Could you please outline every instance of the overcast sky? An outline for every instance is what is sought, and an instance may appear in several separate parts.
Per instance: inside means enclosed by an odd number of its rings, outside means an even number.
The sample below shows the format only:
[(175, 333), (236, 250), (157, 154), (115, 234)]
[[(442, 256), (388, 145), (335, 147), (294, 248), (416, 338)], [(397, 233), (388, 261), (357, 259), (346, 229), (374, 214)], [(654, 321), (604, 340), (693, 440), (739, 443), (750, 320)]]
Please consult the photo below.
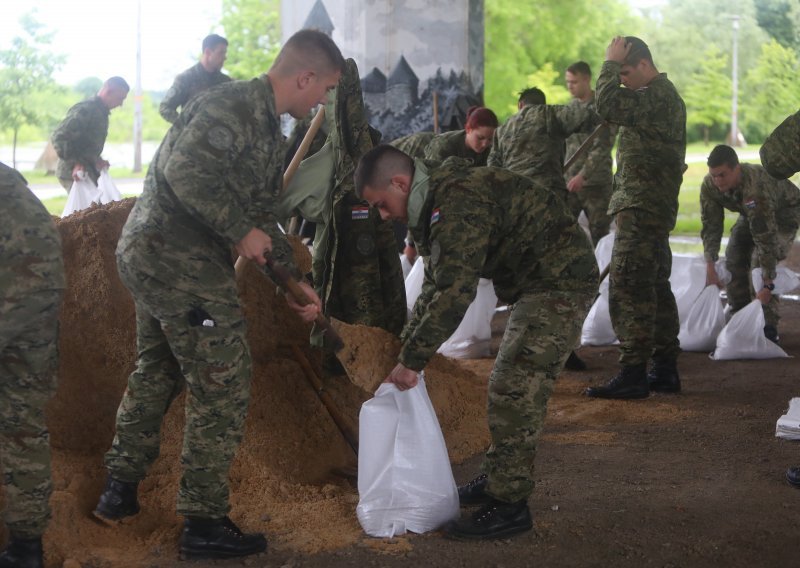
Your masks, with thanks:
[[(135, 80), (137, 0), (4, 0), (0, 21), (0, 48), (7, 48), (11, 37), (20, 33), (19, 16), (35, 8), (37, 19), (55, 34), (52, 46), (52, 52), (65, 54), (67, 58), (63, 68), (54, 76), (59, 83), (72, 85), (84, 78), (94, 76), (104, 79), (113, 75), (121, 75), (133, 86)], [(195, 63), (199, 55), (201, 39), (210, 33), (222, 31), (219, 22), (222, 0), (139, 0), (141, 4), (142, 28), (142, 85), (144, 90), (165, 90), (170, 86), (175, 75)], [(629, 0), (631, 5), (645, 7), (664, 4), (667, 0)]]

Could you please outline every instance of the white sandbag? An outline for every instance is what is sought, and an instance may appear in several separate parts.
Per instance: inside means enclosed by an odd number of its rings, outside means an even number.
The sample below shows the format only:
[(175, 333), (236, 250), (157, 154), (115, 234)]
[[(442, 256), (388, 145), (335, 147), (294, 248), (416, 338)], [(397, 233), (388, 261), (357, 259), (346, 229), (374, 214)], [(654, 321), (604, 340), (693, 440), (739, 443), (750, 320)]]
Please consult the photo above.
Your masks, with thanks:
[(455, 482), (441, 429), (426, 390), (424, 376), (421, 372), (418, 386), (401, 392), (393, 384), (385, 383), (380, 386), (373, 398), (362, 405), (359, 420), (358, 484), (359, 498), (357, 517), (365, 533), (376, 537), (391, 537), (409, 532), (422, 533), (436, 529), (459, 515), (459, 501)]
[(706, 261), (701, 257), (694, 255), (681, 255), (675, 254), (672, 259), (672, 268), (670, 276), (670, 284), (678, 310), (679, 322), (685, 320), (694, 303), (705, 287), (707, 275)]
[(592, 306), (583, 324), (581, 336), (581, 345), (601, 346), (606, 345), (612, 345), (618, 341), (611, 322), (609, 308), (609, 277), (606, 277), (600, 285), (600, 294)]
[[(772, 293), (777, 295), (791, 292), (800, 286), (800, 279), (797, 274), (785, 266), (776, 266), (776, 277), (773, 282), (775, 287)], [(752, 271), (752, 277), (753, 287), (756, 292), (763, 288), (762, 268), (757, 268)]]
[(686, 318), (681, 322), (679, 336), (680, 346), (683, 351), (698, 352), (709, 352), (714, 350), (717, 337), (725, 324), (724, 308), (720, 298), (719, 289), (716, 285), (709, 285), (701, 293), (692, 306)]
[(63, 218), (75, 212), (88, 208), (94, 203), (99, 203), (100, 197), (99, 190), (90, 179), (85, 178), (79, 181), (74, 181), (70, 190), (68, 198), (61, 216)]
[(490, 356), (491, 326), (491, 321), (497, 305), (497, 300), (492, 281), (488, 279), (480, 278), (478, 286), (476, 296), (467, 311), (458, 328), (448, 340), (440, 346), (438, 353), (451, 358), (468, 359), (486, 357)]
[(399, 256), (400, 258), (401, 266), (404, 280), (407, 278), (412, 269), (413, 265), (409, 260), (406, 255), (401, 253)]
[(725, 262), (725, 258), (719, 258), (715, 264), (715, 269), (718, 278), (720, 282), (723, 286), (727, 286), (730, 282), (732, 278), (731, 272), (727, 269)]
[(405, 280), (406, 295), (407, 301), (407, 309), (411, 311), (421, 291), (424, 280), (424, 259), (420, 257), (414, 264)]
[(790, 400), (788, 412), (781, 416), (776, 423), (776, 437), (793, 440), (800, 440), (800, 398), (795, 397)]
[(107, 168), (104, 168), (100, 173), (97, 186), (99, 193), (99, 204), (106, 204), (115, 201), (123, 200), (121, 194), (111, 178)]
[(765, 337), (763, 330), (765, 323), (762, 306), (760, 300), (755, 300), (734, 314), (717, 338), (715, 351), (709, 356), (715, 360), (784, 358), (788, 356), (782, 348)]
[(595, 255), (600, 272), (601, 272), (610, 264), (615, 236), (615, 232), (611, 232), (599, 240), (595, 248)]

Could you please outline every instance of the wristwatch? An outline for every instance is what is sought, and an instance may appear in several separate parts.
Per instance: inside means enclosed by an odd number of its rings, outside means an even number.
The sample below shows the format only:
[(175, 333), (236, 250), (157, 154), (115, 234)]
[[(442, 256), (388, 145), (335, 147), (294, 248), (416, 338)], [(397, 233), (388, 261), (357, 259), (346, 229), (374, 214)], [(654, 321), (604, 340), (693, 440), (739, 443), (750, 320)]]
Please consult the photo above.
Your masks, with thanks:
[(770, 292), (774, 291), (775, 287), (775, 285), (774, 283), (770, 283), (768, 284), (764, 284), (763, 288), (769, 290)]

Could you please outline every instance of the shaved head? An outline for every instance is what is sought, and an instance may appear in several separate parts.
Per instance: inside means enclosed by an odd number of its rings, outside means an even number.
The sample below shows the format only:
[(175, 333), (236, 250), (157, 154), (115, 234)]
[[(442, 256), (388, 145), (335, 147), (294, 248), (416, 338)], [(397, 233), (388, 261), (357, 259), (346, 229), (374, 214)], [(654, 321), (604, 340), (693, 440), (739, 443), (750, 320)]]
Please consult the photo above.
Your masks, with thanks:
[(269, 73), (281, 77), (291, 76), (303, 71), (309, 70), (321, 75), (325, 75), (344, 72), (345, 61), (339, 49), (330, 37), (318, 30), (301, 30), (294, 34), (285, 44), (276, 58)]
[(382, 144), (373, 148), (362, 156), (354, 175), (355, 179), (355, 189), (357, 197), (362, 198), (365, 186), (377, 191), (381, 191), (388, 187), (393, 176), (400, 174), (414, 176), (414, 166), (412, 158), (398, 149), (387, 144)]

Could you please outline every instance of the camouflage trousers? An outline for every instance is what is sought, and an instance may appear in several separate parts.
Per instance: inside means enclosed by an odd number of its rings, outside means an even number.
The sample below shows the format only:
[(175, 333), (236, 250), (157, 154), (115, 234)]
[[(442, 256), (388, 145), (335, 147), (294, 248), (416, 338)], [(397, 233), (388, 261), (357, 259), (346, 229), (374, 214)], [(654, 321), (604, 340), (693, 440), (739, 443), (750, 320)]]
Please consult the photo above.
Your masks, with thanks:
[(569, 354), (578, 344), (582, 325), (596, 291), (594, 288), (581, 291), (541, 291), (526, 294), (512, 306), (509, 319), (489, 381), (488, 398), (488, 421), (492, 444), (486, 454), (482, 468), (489, 478), (488, 493), (497, 499), (506, 502), (514, 502), (528, 498), (534, 489), (533, 472), (537, 440), (545, 419), (547, 404), (554, 387), (554, 381), (562, 369)]
[(44, 407), (56, 391), (58, 359), (58, 314), (62, 296), (62, 291), (41, 292), (20, 302), (0, 302), (0, 398), (0, 453), (7, 504), (5, 518), (8, 529), (15, 536), (22, 538), (37, 538), (43, 534), (50, 517), (49, 499), (52, 491), (49, 433), (45, 424)]
[(148, 468), (159, 454), (160, 429), (165, 414), (172, 401), (187, 384), (183, 446), (181, 456), (182, 473), (177, 500), (177, 512), (182, 515), (219, 519), (229, 512), (229, 494), (228, 473), (233, 458), (242, 438), (250, 391), (251, 359), (245, 336), (245, 325), (233, 285), (229, 296), (221, 295), (217, 303), (169, 286), (137, 271), (120, 261), (118, 265), (121, 278), (133, 295), (136, 309), (137, 337), (137, 366), (128, 379), (128, 384), (117, 413), (115, 438), (105, 457), (105, 463), (111, 475), (120, 481), (137, 482), (144, 478)]
[(603, 237), (608, 234), (611, 221), (611, 217), (607, 212), (612, 191), (612, 187), (610, 183), (606, 185), (584, 186), (580, 192), (568, 192), (567, 202), (577, 221), (581, 211), (585, 211), (588, 221), (591, 238), (594, 245)]
[(632, 366), (645, 363), (652, 357), (669, 360), (677, 358), (680, 352), (678, 337), (679, 321), (676, 302), (669, 283), (672, 261), (672, 256), (669, 244), (669, 232), (662, 221), (652, 214), (634, 209), (625, 209), (616, 215), (617, 230), (612, 253), (610, 275), (609, 308), (613, 328), (620, 342), (619, 361), (621, 366)]
[[(726, 286), (728, 301), (732, 314), (749, 304), (755, 298), (752, 286), (751, 270), (761, 266), (747, 219), (740, 216), (732, 228), (726, 251), (726, 266), (731, 274), (731, 282)], [(776, 234), (777, 248), (775, 255), (778, 261), (785, 259), (790, 251), (798, 229), (797, 228), (780, 231)], [(779, 299), (778, 295), (772, 295), (771, 300), (763, 309), (766, 324), (777, 327), (779, 320)]]

